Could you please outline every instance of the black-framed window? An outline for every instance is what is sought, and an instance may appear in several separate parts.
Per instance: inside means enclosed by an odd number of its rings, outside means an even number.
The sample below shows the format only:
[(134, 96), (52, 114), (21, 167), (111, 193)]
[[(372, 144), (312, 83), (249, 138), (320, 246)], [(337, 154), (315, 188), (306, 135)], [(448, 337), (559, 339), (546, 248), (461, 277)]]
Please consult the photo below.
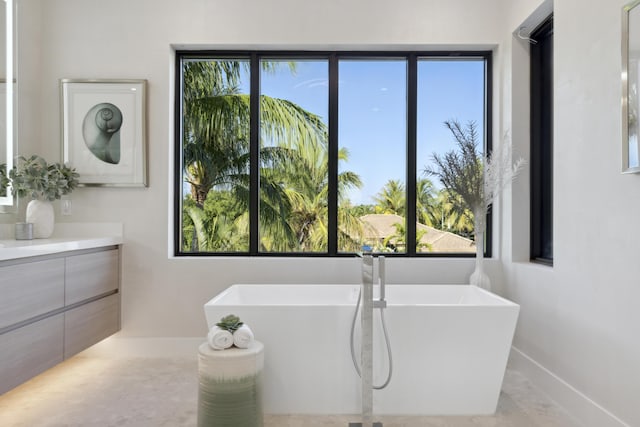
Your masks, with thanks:
[(530, 45), (531, 111), (531, 148), (531, 198), (530, 203), (531, 209), (530, 256), (533, 261), (553, 265), (553, 16), (549, 16), (530, 36), (535, 42)]
[[(444, 123), (453, 121), (474, 132), (481, 152), (491, 147), (491, 52), (324, 52), (226, 51), (180, 51), (176, 52), (174, 250), (175, 255), (277, 255), (330, 256), (351, 255), (367, 245), (377, 252), (403, 256), (474, 256), (472, 213), (453, 209), (441, 184), (426, 174), (433, 154), (442, 154), (456, 148), (455, 138)], [(491, 254), (491, 238), (487, 238), (486, 253)]]

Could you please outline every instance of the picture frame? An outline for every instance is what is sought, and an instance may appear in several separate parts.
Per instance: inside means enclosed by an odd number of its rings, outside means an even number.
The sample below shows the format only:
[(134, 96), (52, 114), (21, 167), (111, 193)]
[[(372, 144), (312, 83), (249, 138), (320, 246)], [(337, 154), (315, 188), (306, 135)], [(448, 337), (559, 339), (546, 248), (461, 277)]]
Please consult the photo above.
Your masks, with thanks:
[(640, 173), (640, 65), (640, 0), (635, 0), (622, 7), (622, 65), (621, 70), (622, 86), (622, 173)]
[(74, 169), (80, 174), (79, 185), (85, 186), (130, 187), (147, 187), (146, 96), (146, 80), (132, 79), (106, 80), (102, 79), (60, 79), (60, 90), (62, 121), (63, 162)]

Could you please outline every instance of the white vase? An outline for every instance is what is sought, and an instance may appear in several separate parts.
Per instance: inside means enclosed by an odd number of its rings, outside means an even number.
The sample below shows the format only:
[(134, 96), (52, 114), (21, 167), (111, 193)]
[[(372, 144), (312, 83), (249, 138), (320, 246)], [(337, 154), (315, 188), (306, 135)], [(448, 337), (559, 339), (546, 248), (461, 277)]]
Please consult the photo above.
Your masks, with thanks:
[(489, 278), (484, 271), (484, 232), (476, 230), (475, 234), (476, 252), (476, 257), (475, 270), (470, 277), (470, 284), (480, 287), (489, 291), (491, 291), (491, 283)]
[(55, 219), (53, 205), (50, 201), (33, 200), (28, 203), (26, 210), (26, 223), (33, 223), (33, 238), (48, 238), (52, 235), (54, 228), (54, 221)]

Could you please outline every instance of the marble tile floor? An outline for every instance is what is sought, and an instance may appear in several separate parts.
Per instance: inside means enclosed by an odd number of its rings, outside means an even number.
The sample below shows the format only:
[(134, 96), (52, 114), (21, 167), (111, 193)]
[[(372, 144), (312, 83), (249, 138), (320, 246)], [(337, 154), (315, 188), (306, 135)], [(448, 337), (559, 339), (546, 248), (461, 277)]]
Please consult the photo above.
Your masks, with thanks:
[[(0, 397), (0, 427), (162, 427), (197, 426), (197, 360), (193, 358), (125, 358), (109, 359), (78, 355), (51, 369)], [(385, 416), (376, 418), (387, 427), (580, 427), (578, 423), (534, 388), (526, 378), (517, 371), (508, 368), (496, 414), (492, 416), (446, 417)], [(350, 416), (265, 415), (265, 427), (308, 427), (345, 426), (358, 419)]]

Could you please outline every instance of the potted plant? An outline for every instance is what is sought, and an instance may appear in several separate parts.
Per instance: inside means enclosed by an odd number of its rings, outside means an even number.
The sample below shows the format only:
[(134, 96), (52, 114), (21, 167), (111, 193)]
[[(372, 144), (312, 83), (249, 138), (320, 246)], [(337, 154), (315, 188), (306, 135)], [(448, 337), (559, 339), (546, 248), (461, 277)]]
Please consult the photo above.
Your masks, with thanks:
[(489, 207), (496, 201), (504, 187), (514, 179), (526, 162), (521, 158), (512, 163), (511, 158), (511, 148), (506, 139), (488, 155), (484, 155), (478, 152), (478, 134), (475, 122), (470, 122), (465, 126), (454, 120), (444, 122), (453, 135), (458, 147), (458, 151), (452, 150), (443, 155), (433, 154), (432, 158), (434, 165), (425, 169), (426, 173), (437, 177), (445, 188), (453, 205), (461, 212), (471, 212), (473, 216), (476, 251), (476, 265), (474, 273), (470, 276), (470, 284), (490, 290), (490, 280), (484, 271), (483, 261), (484, 255), (484, 235), (486, 228), (486, 218)]
[(27, 158), (22, 156), (18, 157), (16, 164), (9, 172), (12, 195), (20, 198), (27, 197), (33, 199), (27, 204), (26, 215), (26, 223), (33, 223), (33, 238), (49, 238), (53, 232), (54, 216), (53, 207), (51, 202), (73, 191), (78, 185), (79, 174), (73, 169), (59, 163), (49, 163), (37, 154)]

